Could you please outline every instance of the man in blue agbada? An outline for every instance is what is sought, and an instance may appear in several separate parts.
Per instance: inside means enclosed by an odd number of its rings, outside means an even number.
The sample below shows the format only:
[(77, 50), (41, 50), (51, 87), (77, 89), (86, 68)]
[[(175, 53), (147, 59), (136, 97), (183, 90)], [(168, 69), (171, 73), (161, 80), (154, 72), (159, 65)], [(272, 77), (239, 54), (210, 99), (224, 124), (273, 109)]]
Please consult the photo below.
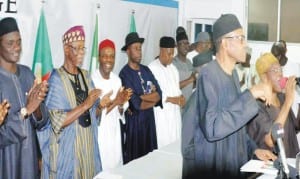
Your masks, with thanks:
[(79, 67), (82, 63), (85, 52), (85, 35), (82, 26), (74, 26), (67, 31), (63, 36), (64, 60), (64, 64), (59, 68), (52, 71), (49, 81), (49, 91), (45, 103), (49, 111), (51, 124), (48, 130), (43, 133), (39, 133), (39, 140), (44, 144), (41, 147), (43, 158), (43, 169), (42, 178), (55, 178), (59, 179), (74, 178), (93, 178), (97, 173), (101, 171), (101, 163), (97, 140), (98, 133), (97, 128), (99, 121), (98, 117), (100, 113), (99, 104), (99, 96), (102, 90), (95, 89), (90, 76), (87, 72)]
[(129, 102), (129, 107), (125, 113), (126, 124), (125, 127), (125, 134), (126, 136), (123, 154), (124, 156), (124, 163), (127, 163), (139, 157), (141, 157), (154, 150), (157, 149), (157, 140), (155, 122), (153, 108), (155, 106), (162, 106), (161, 97), (162, 93), (157, 81), (151, 71), (147, 66), (141, 64), (142, 56), (142, 43), (144, 42), (144, 38), (140, 38), (136, 32), (131, 32), (126, 36), (124, 45), (121, 50), (126, 51), (128, 58), (128, 62), (121, 70), (119, 75), (124, 87), (132, 89), (133, 93)]
[(48, 89), (47, 82), (36, 83), (34, 75), (28, 67), (23, 65), (18, 64), (22, 49), (20, 32), (16, 20), (10, 17), (0, 19), (0, 100), (8, 102), (10, 106), (3, 122), (0, 126), (0, 179), (17, 179), (22, 178), (39, 179), (38, 166), (38, 145), (35, 131), (43, 128), (47, 122), (47, 112), (42, 102), (43, 101)]
[(258, 98), (264, 99), (268, 105), (271, 93), (271, 86), (261, 83), (243, 92), (240, 91), (239, 81), (234, 67), (237, 62), (244, 62), (246, 57), (246, 48), (247, 44), (243, 30), (236, 16), (231, 14), (224, 14), (213, 24), (213, 39), (217, 49), (216, 60), (211, 61), (201, 69), (197, 83), (196, 92), (189, 102), (188, 107), (183, 116), (182, 146), (183, 164), (183, 178), (204, 178), (208, 177), (219, 178), (245, 178), (244, 174), (240, 172), (240, 167), (248, 161), (254, 154), (258, 159), (267, 160), (276, 158), (271, 151), (259, 149), (256, 146), (254, 141), (250, 139), (246, 131), (245, 126), (258, 112), (259, 107), (255, 99)]

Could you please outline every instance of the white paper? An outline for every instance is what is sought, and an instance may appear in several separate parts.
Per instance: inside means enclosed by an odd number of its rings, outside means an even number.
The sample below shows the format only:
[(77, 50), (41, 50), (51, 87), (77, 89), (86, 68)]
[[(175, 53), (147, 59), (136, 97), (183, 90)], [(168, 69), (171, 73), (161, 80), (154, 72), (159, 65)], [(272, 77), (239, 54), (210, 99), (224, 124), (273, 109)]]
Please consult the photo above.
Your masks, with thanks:
[(273, 166), (273, 162), (269, 161), (267, 162), (259, 160), (251, 160), (249, 161), (240, 168), (241, 172), (251, 172), (262, 173), (272, 175), (277, 175), (278, 170)]

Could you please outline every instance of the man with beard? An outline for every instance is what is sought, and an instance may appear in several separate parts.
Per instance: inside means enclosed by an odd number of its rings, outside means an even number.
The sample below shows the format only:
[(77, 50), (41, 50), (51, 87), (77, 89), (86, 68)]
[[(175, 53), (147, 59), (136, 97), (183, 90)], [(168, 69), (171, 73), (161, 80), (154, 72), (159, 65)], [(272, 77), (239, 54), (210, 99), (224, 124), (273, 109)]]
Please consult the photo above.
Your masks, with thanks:
[[(112, 72), (115, 62), (115, 45), (113, 41), (107, 39), (102, 41), (99, 45), (99, 70), (96, 70), (92, 75), (92, 79), (95, 85), (95, 87), (102, 90), (102, 94), (104, 94), (109, 98), (102, 108), (101, 120), (98, 132), (98, 140), (101, 159), (102, 167), (104, 171), (113, 169), (122, 165), (123, 164), (121, 131), (120, 126), (120, 122), (125, 123), (125, 119), (124, 112), (128, 107), (128, 101), (131, 97), (132, 93), (131, 89), (126, 89), (121, 86), (121, 81), (119, 77)], [(104, 95), (102, 95), (101, 98), (104, 98)]]

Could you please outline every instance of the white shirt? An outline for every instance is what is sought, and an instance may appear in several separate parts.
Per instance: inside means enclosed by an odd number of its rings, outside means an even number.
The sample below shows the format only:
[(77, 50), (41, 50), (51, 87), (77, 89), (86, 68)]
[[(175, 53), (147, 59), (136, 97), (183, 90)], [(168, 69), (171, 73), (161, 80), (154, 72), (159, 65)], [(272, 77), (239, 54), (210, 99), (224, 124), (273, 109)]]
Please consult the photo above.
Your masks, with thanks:
[[(121, 142), (120, 119), (124, 124), (125, 120), (124, 114), (121, 115), (117, 106), (111, 110), (107, 115), (106, 112), (106, 108), (102, 110), (100, 126), (98, 128), (98, 141), (101, 159), (102, 165), (103, 170), (110, 170), (122, 165), (123, 164)], [(96, 88), (102, 90), (100, 98), (101, 98), (112, 90), (114, 93), (110, 96), (112, 101), (116, 96), (118, 91), (121, 87), (121, 81), (118, 76), (111, 72), (108, 80), (103, 78), (98, 69), (92, 75), (92, 79)], [(124, 112), (128, 107), (128, 102), (124, 104)]]
[(160, 148), (175, 141), (179, 139), (181, 135), (181, 115), (180, 106), (166, 101), (167, 97), (177, 97), (181, 95), (181, 92), (179, 84), (179, 73), (176, 67), (172, 64), (165, 66), (160, 63), (159, 58), (150, 63), (148, 67), (149, 67), (159, 84), (162, 92), (162, 100), (163, 108), (157, 107), (154, 108), (155, 119), (157, 136), (158, 148)]

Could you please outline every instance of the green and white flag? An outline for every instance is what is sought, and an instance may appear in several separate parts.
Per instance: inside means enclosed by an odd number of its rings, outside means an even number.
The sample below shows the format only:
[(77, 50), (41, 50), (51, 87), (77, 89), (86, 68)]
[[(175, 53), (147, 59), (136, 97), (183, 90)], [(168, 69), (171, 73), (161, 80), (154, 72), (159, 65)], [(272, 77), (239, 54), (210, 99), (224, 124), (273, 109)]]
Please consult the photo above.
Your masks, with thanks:
[(33, 61), (32, 70), (39, 82), (46, 80), (50, 77), (50, 74), (53, 68), (51, 52), (50, 44), (48, 34), (46, 21), (43, 8), (42, 8), (38, 27), (35, 45), (34, 56)]
[(130, 32), (136, 32), (136, 27), (135, 23), (134, 12), (132, 12), (130, 24)]
[(96, 15), (96, 19), (94, 33), (93, 38), (92, 51), (90, 63), (89, 72), (92, 74), (97, 68), (98, 70), (99, 65), (98, 58), (98, 15)]

